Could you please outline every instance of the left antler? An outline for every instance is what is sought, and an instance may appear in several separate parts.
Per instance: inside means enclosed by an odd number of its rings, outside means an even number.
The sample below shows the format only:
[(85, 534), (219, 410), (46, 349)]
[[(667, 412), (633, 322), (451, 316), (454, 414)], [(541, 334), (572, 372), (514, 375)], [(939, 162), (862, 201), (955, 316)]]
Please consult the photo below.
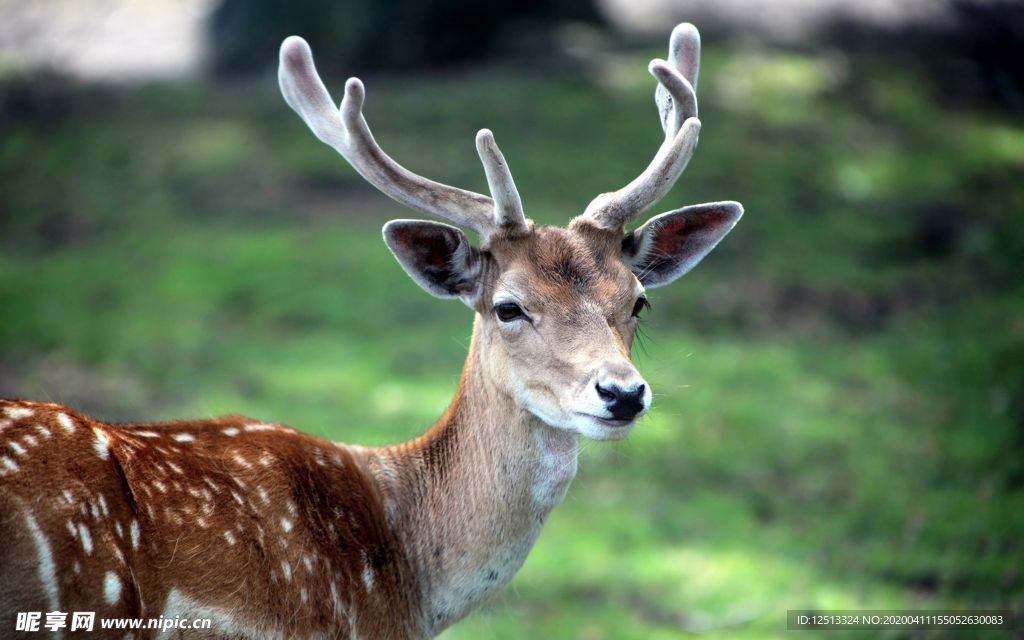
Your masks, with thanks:
[(645, 171), (625, 187), (615, 192), (601, 194), (590, 203), (583, 215), (594, 220), (601, 226), (610, 230), (617, 230), (657, 202), (670, 190), (685, 168), (696, 147), (700, 126), (697, 113), (696, 87), (700, 53), (700, 38), (697, 30), (692, 24), (684, 23), (674, 29), (670, 42), (669, 62), (655, 58), (649, 65), (649, 71), (659, 82), (655, 97), (666, 138), (653, 160)]
[(374, 140), (362, 114), (365, 91), (360, 79), (349, 78), (340, 110), (336, 109), (326, 88), (316, 72), (309, 46), (302, 38), (293, 36), (285, 40), (280, 51), (279, 83), (286, 101), (303, 119), (319, 139), (337, 150), (366, 180), (397, 201), (427, 214), (486, 236), (498, 231), (514, 232), (527, 229), (520, 199), (505, 161), (489, 130), (481, 130), (477, 137), (477, 148), (485, 169), (490, 190), (494, 198), (431, 181), (405, 169), (384, 153)]

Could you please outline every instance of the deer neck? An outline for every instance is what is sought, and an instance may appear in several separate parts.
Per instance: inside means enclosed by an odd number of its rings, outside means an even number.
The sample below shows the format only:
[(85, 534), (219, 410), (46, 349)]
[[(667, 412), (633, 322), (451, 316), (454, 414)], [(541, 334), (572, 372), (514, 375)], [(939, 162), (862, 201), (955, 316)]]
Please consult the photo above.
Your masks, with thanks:
[(370, 466), (382, 484), (388, 521), (408, 556), (416, 585), (420, 585), (426, 626), (437, 632), (465, 616), (472, 609), (501, 591), (523, 564), (551, 510), (561, 502), (576, 472), (578, 435), (551, 427), (523, 409), (516, 400), (487, 376), (478, 321), (455, 399), (440, 420), (422, 436), (402, 445), (374, 450)]

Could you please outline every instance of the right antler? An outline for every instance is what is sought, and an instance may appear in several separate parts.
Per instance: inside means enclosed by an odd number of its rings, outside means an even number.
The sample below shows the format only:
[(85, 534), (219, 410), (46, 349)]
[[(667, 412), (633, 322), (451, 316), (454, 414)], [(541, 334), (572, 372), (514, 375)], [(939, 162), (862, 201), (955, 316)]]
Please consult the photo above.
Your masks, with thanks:
[(674, 29), (670, 41), (669, 62), (655, 59), (649, 64), (649, 71), (659, 82), (655, 96), (666, 137), (654, 159), (642, 174), (625, 187), (615, 192), (601, 194), (590, 203), (583, 215), (610, 230), (617, 230), (661, 199), (672, 187), (685, 168), (696, 147), (700, 126), (697, 114), (696, 88), (700, 53), (700, 39), (698, 31), (692, 24), (684, 23)]
[(521, 202), (506, 163), (489, 130), (481, 129), (476, 138), (478, 152), (484, 165), (490, 191), (494, 198), (431, 181), (407, 170), (384, 153), (374, 140), (362, 114), (365, 91), (360, 79), (349, 78), (340, 110), (336, 109), (326, 88), (316, 72), (309, 45), (301, 37), (291, 36), (283, 42), (280, 53), (279, 83), (286, 102), (298, 113), (318, 138), (338, 151), (365, 179), (398, 202), (453, 224), (467, 228), (483, 236), (502, 231), (515, 233), (527, 229)]

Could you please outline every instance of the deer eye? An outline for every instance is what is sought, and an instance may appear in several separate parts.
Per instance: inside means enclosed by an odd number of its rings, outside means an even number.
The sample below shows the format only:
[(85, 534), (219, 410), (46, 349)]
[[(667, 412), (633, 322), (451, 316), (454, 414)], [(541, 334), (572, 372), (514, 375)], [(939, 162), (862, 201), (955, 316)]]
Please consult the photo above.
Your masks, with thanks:
[(639, 317), (641, 311), (645, 308), (651, 308), (648, 299), (644, 296), (640, 296), (637, 300), (633, 308), (632, 313), (632, 317)]
[(495, 306), (494, 311), (498, 318), (504, 322), (510, 322), (516, 319), (525, 317), (525, 315), (521, 308), (516, 304), (511, 302), (504, 302)]

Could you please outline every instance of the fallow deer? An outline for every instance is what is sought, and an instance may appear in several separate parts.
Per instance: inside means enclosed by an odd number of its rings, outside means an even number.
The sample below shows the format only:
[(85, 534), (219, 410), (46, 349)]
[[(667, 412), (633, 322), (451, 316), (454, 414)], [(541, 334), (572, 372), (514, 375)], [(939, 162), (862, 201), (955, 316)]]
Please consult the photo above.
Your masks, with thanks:
[[(622, 190), (600, 195), (565, 228), (537, 227), (525, 215), (511, 175), (490, 131), (482, 130), (475, 139), (492, 197), (432, 182), (399, 166), (377, 146), (363, 117), (364, 87), (358, 79), (349, 79), (339, 111), (316, 72), (307, 42), (291, 36), (281, 46), (279, 80), (284, 97), (320, 140), (335, 148), (371, 183), (402, 204), (480, 234), (475, 248), (459, 228), (436, 222), (397, 219), (384, 225), (384, 241), (411, 278), (434, 297), (459, 299), (475, 312), (474, 330), (458, 391), (444, 415), (423, 436), (396, 446), (368, 448), (325, 441), (282, 426), (238, 417), (156, 424), (104, 424), (55, 404), (13, 400), (0, 405), (0, 636), (13, 637), (18, 612), (94, 611), (99, 618), (211, 619), (210, 630), (163, 630), (184, 638), (431, 638), (500, 591), (520, 568), (552, 509), (562, 500), (576, 472), (578, 436), (602, 441), (623, 439), (650, 407), (652, 391), (631, 362), (631, 345), (647, 288), (668, 284), (690, 269), (722, 239), (743, 213), (735, 201), (690, 206), (654, 217), (633, 232), (624, 227), (666, 194), (688, 163), (698, 138), (696, 89), (700, 44), (695, 27), (682, 23), (672, 33), (668, 61), (651, 61), (665, 141), (646, 170)], [(150, 638), (160, 634), (145, 628), (133, 631), (96, 629), (93, 637)], [(53, 637), (78, 635), (59, 627)]]

